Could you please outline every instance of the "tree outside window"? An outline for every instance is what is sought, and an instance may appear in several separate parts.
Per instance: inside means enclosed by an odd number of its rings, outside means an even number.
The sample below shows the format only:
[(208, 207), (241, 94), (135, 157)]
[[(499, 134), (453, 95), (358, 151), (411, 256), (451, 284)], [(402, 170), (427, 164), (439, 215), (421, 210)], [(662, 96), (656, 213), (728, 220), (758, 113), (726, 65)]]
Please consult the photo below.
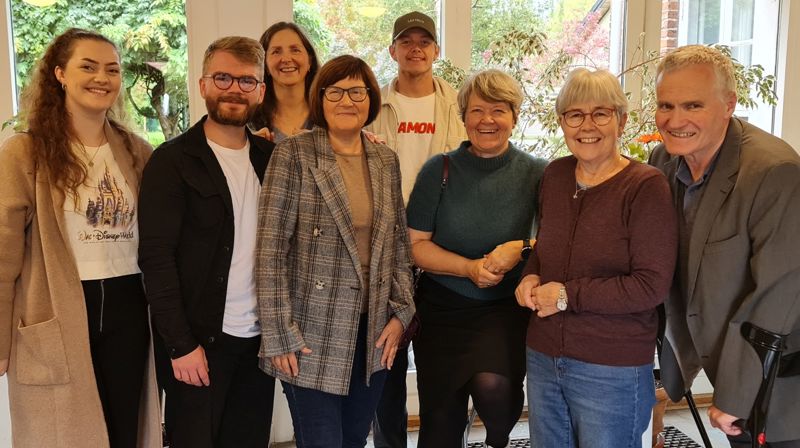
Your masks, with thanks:
[(146, 135), (151, 144), (156, 145), (181, 133), (188, 126), (187, 48), (185, 0), (130, 0), (122, 2), (106, 0), (60, 0), (48, 7), (33, 6), (20, 0), (11, 0), (13, 38), (16, 61), (17, 95), (26, 86), (36, 62), (54, 37), (72, 26), (94, 30), (106, 35), (119, 46), (122, 58), (125, 94), (132, 126)]

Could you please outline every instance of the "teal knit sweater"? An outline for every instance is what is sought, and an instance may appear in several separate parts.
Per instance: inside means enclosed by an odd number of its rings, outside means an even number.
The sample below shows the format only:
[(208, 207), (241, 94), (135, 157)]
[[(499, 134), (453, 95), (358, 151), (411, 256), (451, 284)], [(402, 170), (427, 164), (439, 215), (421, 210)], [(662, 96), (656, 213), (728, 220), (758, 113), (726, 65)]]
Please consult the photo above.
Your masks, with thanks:
[[(441, 155), (431, 158), (420, 171), (410, 197), (407, 209), (408, 225), (412, 229), (433, 233), (432, 241), (443, 248), (470, 259), (480, 258), (504, 242), (529, 238), (534, 234), (533, 226), (538, 204), (539, 183), (547, 161), (533, 157), (511, 146), (503, 155), (489, 159), (477, 157), (468, 151), (470, 141), (465, 141), (458, 149), (450, 153), (448, 185), (445, 190), (441, 190), (443, 159)], [(494, 287), (480, 289), (468, 278), (447, 275), (427, 274), (435, 281), (457, 293), (470, 298), (482, 300), (495, 300), (513, 295), (522, 267), (522, 262), (506, 274), (503, 281)]]

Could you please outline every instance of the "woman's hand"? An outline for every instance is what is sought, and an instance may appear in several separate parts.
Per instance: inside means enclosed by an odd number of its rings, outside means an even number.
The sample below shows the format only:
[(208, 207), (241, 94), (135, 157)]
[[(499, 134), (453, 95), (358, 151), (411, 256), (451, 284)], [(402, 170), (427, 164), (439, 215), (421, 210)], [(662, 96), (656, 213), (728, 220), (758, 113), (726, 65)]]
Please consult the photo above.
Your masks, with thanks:
[(472, 260), (468, 261), (467, 270), (468, 277), (480, 288), (485, 288), (494, 286), (504, 279), (504, 273), (496, 274), (485, 268), (486, 258), (482, 258), (480, 259)]
[(558, 282), (550, 282), (536, 288), (533, 293), (535, 306), (538, 311), (537, 315), (542, 318), (558, 313), (560, 311), (556, 306), (560, 290), (564, 285)]
[(397, 317), (392, 317), (384, 328), (376, 343), (376, 348), (383, 348), (383, 352), (381, 358), (381, 366), (389, 369), (390, 371), (394, 361), (400, 340), (403, 334), (404, 330), (402, 323)]
[(485, 256), (485, 260), (484, 267), (491, 272), (497, 274), (504, 274), (512, 269), (521, 261), (522, 241), (510, 241), (499, 245), (491, 252)]
[(386, 140), (380, 137), (379, 135), (372, 132), (366, 130), (362, 130), (362, 131), (364, 135), (367, 140), (374, 144), (386, 144)]
[(252, 134), (263, 138), (270, 141), (274, 141), (274, 133), (270, 131), (267, 127), (264, 127), (256, 131)]
[[(271, 357), (271, 362), (276, 369), (288, 376), (295, 377), (299, 375), (299, 367), (295, 353), (288, 353), (281, 355)], [(311, 354), (312, 350), (307, 347), (303, 347), (299, 352), (303, 354)]]
[(518, 304), (521, 306), (529, 308), (535, 312), (537, 309), (535, 303), (535, 296), (534, 296), (536, 289), (540, 284), (540, 276), (533, 274), (529, 274), (523, 278), (515, 290), (515, 294)]

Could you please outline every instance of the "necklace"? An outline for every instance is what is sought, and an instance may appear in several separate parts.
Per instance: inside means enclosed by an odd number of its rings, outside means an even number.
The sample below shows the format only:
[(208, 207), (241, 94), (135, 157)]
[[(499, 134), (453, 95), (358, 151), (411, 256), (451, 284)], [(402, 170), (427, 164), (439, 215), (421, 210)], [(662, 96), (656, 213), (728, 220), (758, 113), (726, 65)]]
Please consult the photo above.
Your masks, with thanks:
[(577, 179), (577, 166), (576, 169), (576, 189), (573, 195), (573, 199), (577, 199), (580, 192), (584, 192), (592, 187), (600, 184), (618, 172), (621, 168), (617, 169), (620, 163), (624, 163), (625, 159), (620, 155), (615, 162), (611, 170), (607, 173), (600, 177), (598, 181), (592, 184), (581, 184)]
[(583, 192), (589, 189), (591, 187), (588, 185), (582, 185), (576, 181), (576, 188), (575, 192), (573, 196), (573, 199), (577, 199), (580, 192)]
[(94, 166), (94, 160), (100, 150), (107, 141), (105, 134), (103, 131), (103, 137), (101, 141), (99, 146), (96, 147), (94, 153), (90, 158), (86, 147), (78, 137), (78, 140), (84, 153), (88, 159), (88, 163), (87, 164), (90, 168)]

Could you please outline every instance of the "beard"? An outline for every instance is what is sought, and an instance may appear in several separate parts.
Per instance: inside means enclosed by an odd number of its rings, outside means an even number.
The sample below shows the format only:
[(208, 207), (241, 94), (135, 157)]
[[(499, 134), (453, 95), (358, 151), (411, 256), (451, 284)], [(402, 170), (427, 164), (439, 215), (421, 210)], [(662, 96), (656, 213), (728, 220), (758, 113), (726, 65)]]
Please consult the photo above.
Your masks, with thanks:
[[(209, 117), (214, 121), (221, 125), (240, 126), (245, 126), (252, 118), (256, 112), (259, 104), (252, 104), (244, 97), (233, 95), (223, 95), (216, 98), (207, 97), (205, 100)], [(224, 102), (248, 105), (243, 111), (235, 111), (223, 110), (219, 105)]]

